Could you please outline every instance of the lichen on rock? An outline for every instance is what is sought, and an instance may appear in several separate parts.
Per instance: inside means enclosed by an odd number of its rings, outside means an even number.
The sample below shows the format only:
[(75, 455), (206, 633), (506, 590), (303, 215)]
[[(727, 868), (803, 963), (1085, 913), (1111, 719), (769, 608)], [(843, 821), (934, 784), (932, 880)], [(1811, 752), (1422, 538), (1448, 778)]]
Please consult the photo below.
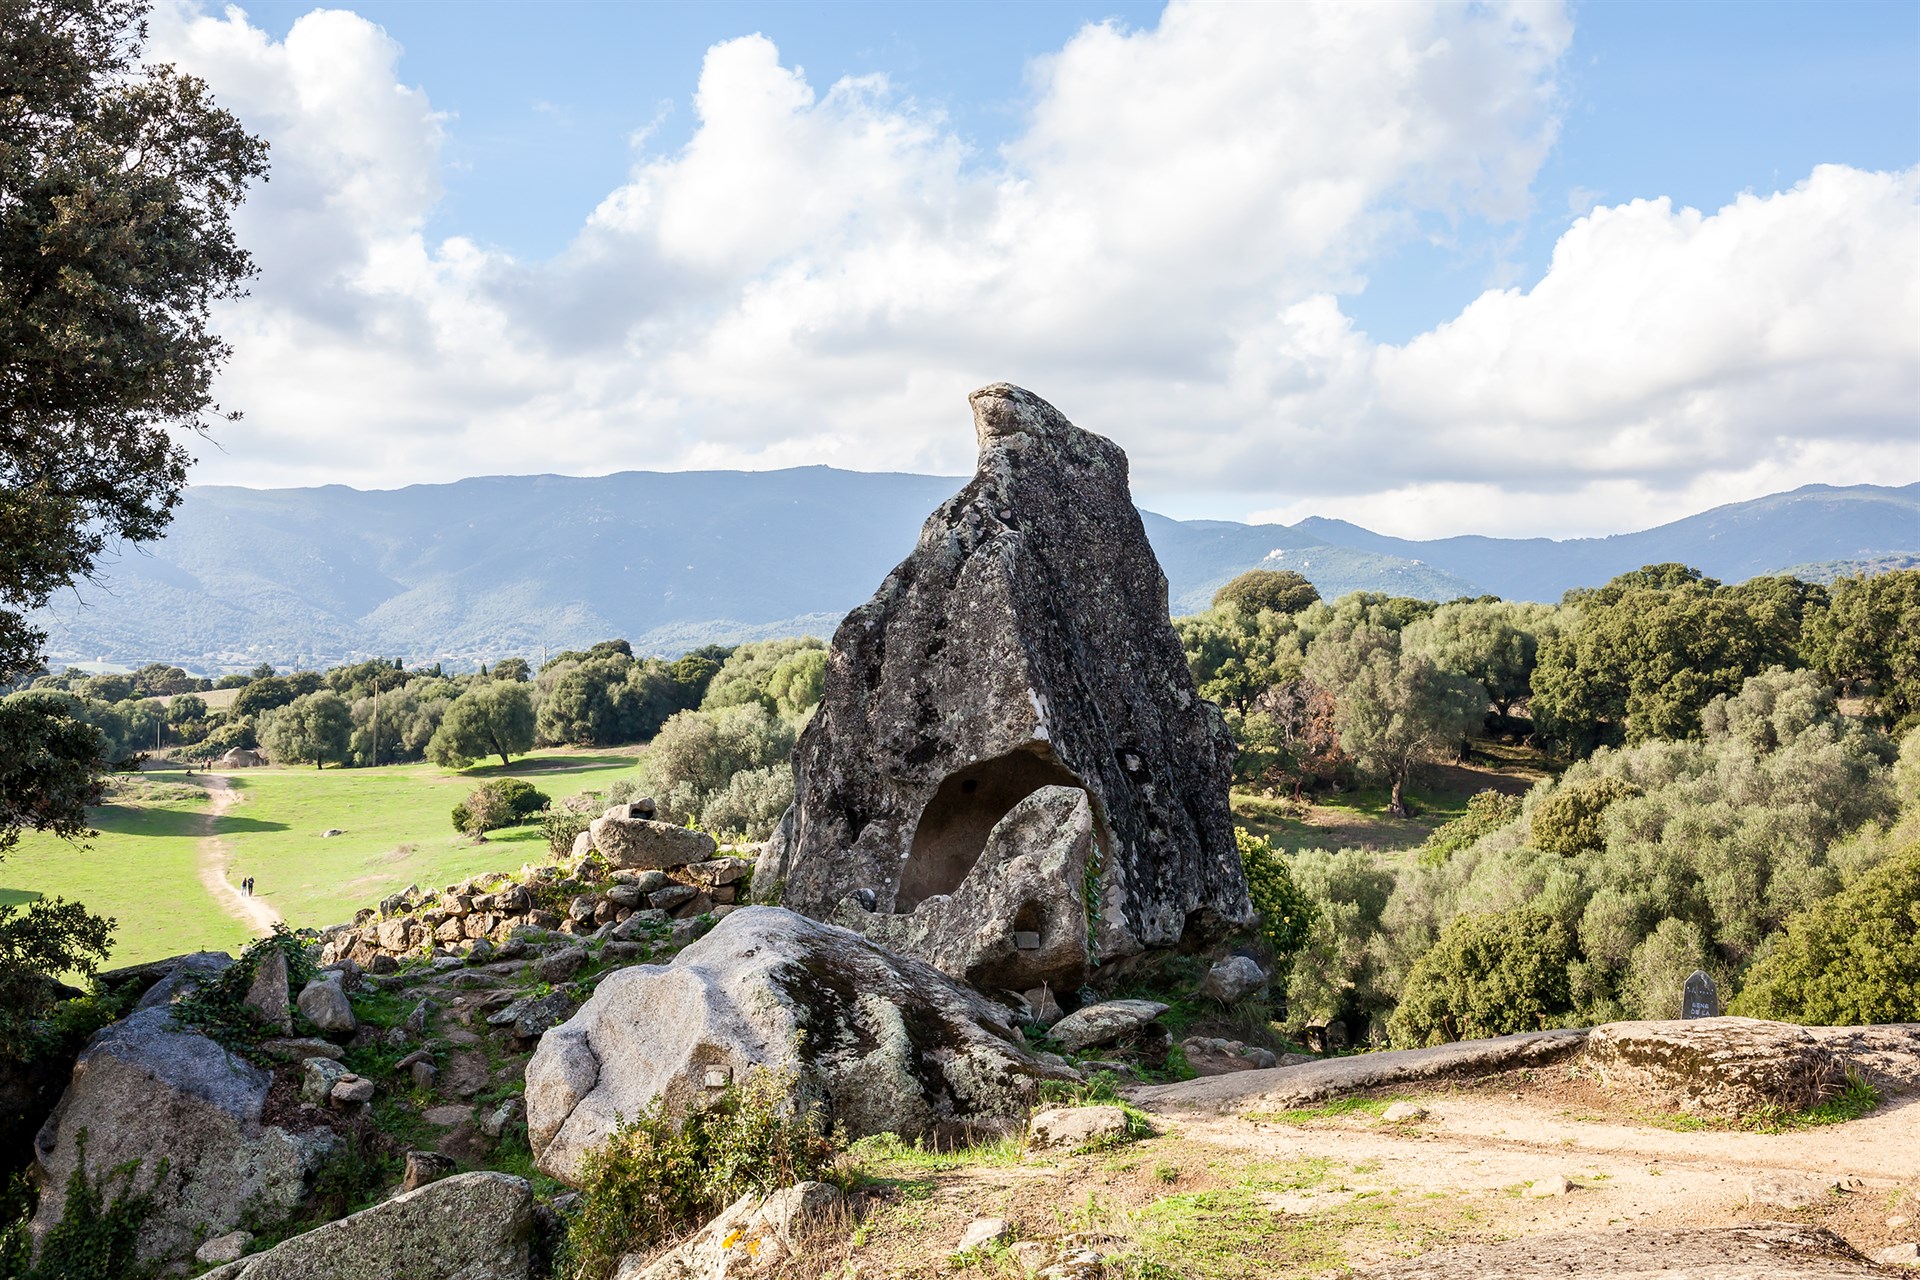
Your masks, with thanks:
[(659, 1100), (672, 1113), (685, 1114), (758, 1069), (791, 1075), (796, 1099), (821, 1105), (826, 1119), (854, 1138), (884, 1132), (946, 1140), (1018, 1127), (1042, 1079), (1072, 1078), (1072, 1072), (1028, 1052), (1011, 1027), (1008, 1012), (919, 960), (890, 954), (854, 933), (775, 908), (746, 908), (731, 914), (667, 965), (639, 965), (608, 976), (572, 1019), (546, 1033), (526, 1070), (527, 1129), (539, 1168), (567, 1182), (577, 1179), (582, 1156), (613, 1133), (622, 1119), (639, 1117)]

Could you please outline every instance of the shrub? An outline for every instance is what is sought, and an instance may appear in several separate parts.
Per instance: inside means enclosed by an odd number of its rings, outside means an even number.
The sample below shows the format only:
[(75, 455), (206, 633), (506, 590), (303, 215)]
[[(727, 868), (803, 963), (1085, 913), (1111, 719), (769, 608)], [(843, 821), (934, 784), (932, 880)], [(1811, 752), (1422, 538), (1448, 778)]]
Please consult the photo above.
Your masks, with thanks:
[(1572, 1010), (1568, 971), (1572, 951), (1566, 929), (1553, 916), (1532, 907), (1509, 912), (1461, 916), (1448, 925), (1433, 948), (1414, 964), (1389, 1027), (1395, 1045), (1418, 1046), (1537, 1030)]
[(552, 806), (550, 797), (523, 780), (510, 778), (490, 781), (477, 788), (451, 810), (451, 818), (455, 830), (478, 837), (487, 831), (520, 823)]
[(762, 1193), (825, 1175), (837, 1152), (815, 1105), (796, 1093), (792, 1075), (762, 1069), (726, 1090), (716, 1101), (677, 1122), (659, 1098), (636, 1119), (622, 1122), (613, 1135), (583, 1160), (580, 1183), (581, 1204), (553, 1273), (568, 1280), (606, 1280), (623, 1255), (655, 1245), (684, 1227), (706, 1219), (745, 1193)]
[(790, 758), (796, 736), (793, 726), (756, 701), (716, 711), (682, 712), (670, 718), (649, 747), (642, 766), (664, 821), (683, 822), (700, 819), (709, 801), (727, 791), (735, 774), (785, 764)]
[(1420, 861), (1429, 866), (1442, 864), (1454, 854), (1520, 816), (1521, 799), (1497, 791), (1485, 790), (1472, 796), (1463, 815), (1444, 824), (1433, 832), (1420, 849)]
[(1260, 932), (1279, 960), (1284, 961), (1305, 946), (1316, 917), (1316, 906), (1296, 885), (1283, 856), (1274, 850), (1269, 840), (1235, 827), (1235, 837), (1245, 872), (1253, 905), (1261, 916)]
[(551, 852), (556, 858), (568, 855), (579, 834), (589, 829), (594, 817), (562, 806), (549, 811), (542, 820), (542, 831)]
[(92, 974), (108, 952), (114, 921), (89, 914), (81, 905), (56, 898), (31, 903), (24, 912), (11, 905), (0, 904), (0, 1059), (30, 1060), (43, 1050), (49, 1029), (46, 1021), (60, 995), (57, 975), (68, 973)]
[(523, 779), (509, 778), (488, 782), (487, 786), (497, 791), (506, 801), (515, 815), (524, 819), (551, 807), (551, 798)]
[(1602, 847), (1605, 843), (1601, 820), (1608, 807), (1617, 801), (1638, 794), (1638, 788), (1617, 777), (1603, 776), (1583, 782), (1563, 786), (1536, 805), (1531, 818), (1531, 843), (1542, 851), (1571, 855)]
[(1838, 894), (1793, 917), (1770, 950), (1748, 972), (1745, 987), (1735, 999), (1730, 1010), (1741, 1015), (1819, 1025), (1844, 1025), (1920, 1021), (1920, 842), (1888, 858)]
[(716, 836), (753, 841), (766, 840), (794, 798), (793, 768), (785, 763), (758, 769), (743, 770), (730, 778), (725, 789), (711, 796), (701, 809), (699, 821), (702, 829)]
[(1388, 1010), (1391, 1000), (1380, 985), (1380, 961), (1376, 941), (1395, 878), (1370, 851), (1350, 849), (1332, 852), (1310, 848), (1290, 857), (1291, 878), (1315, 909), (1304, 944), (1294, 956), (1286, 987), (1287, 1022), (1294, 1028), (1337, 1020), (1364, 1027)]
[[(1704, 929), (1693, 921), (1670, 917), (1660, 922), (1650, 935), (1633, 950), (1630, 963), (1630, 983), (1626, 995), (1630, 1009), (1641, 1018), (1666, 1019), (1681, 1017), (1686, 980), (1693, 972), (1718, 970)], [(1715, 977), (1724, 979), (1724, 972)]]

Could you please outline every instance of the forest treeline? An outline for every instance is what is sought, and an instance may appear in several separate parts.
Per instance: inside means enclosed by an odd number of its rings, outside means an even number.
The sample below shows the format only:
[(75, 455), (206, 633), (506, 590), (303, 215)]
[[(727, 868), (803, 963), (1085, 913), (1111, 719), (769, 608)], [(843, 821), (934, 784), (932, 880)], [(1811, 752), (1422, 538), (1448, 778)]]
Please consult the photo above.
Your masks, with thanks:
[(1713, 975), (1735, 1011), (1818, 1023), (1920, 1019), (1920, 572), (1902, 571), (1821, 586), (1779, 576), (1724, 586), (1683, 565), (1652, 565), (1547, 606), (1478, 599), (1442, 603), (1354, 594), (1328, 604), (1288, 575), (1250, 575), (1224, 589), (1209, 612), (1176, 621), (1202, 692), (1221, 706), (1240, 746), (1238, 785), (1291, 798), (1368, 779), (1392, 787), (1393, 808), (1405, 811), (1405, 785), (1420, 766), (1463, 756), (1477, 734), (1528, 742), (1565, 769), (1518, 798), (1485, 791), (1409, 860), (1362, 849), (1285, 854), (1243, 832), (1242, 849), (1268, 941), (1280, 959), (1289, 1022), (1340, 1027), (1353, 1039), (1409, 1045), (1624, 1018), (1677, 1016), (1683, 982), (1696, 968)]
[[(1725, 586), (1681, 564), (1650, 565), (1547, 606), (1481, 597), (1439, 603), (1360, 592), (1327, 602), (1297, 573), (1253, 571), (1224, 586), (1206, 612), (1173, 620), (1201, 694), (1217, 704), (1238, 746), (1234, 784), (1243, 801), (1297, 806), (1327, 792), (1379, 784), (1402, 815), (1421, 769), (1469, 757), (1478, 738), (1526, 746), (1560, 772), (1521, 797), (1484, 792), (1411, 858), (1361, 849), (1284, 853), (1243, 832), (1242, 848), (1292, 1025), (1340, 1025), (1352, 1038), (1408, 1044), (1623, 1017), (1671, 1016), (1687, 973), (1702, 968), (1753, 1013), (1920, 1019), (1920, 904), (1898, 890), (1920, 873), (1920, 571), (1841, 579), (1831, 587), (1778, 576)], [(46, 699), (99, 732), (102, 754), (117, 760), (159, 743), (204, 760), (236, 747), (257, 748), (279, 763), (356, 767), (426, 759), (455, 769), (549, 745), (647, 744), (639, 777), (667, 817), (734, 838), (763, 839), (792, 798), (791, 749), (822, 694), (827, 651), (813, 638), (699, 649), (674, 660), (636, 657), (623, 639), (559, 654), (537, 669), (514, 657), (467, 676), (379, 661), (284, 674), (265, 668), (212, 683), (238, 691), (222, 712), (181, 669), (154, 665), (126, 676), (42, 675), (7, 700)], [(1862, 914), (1887, 916), (1893, 941), (1837, 978), (1827, 956), (1862, 929)]]

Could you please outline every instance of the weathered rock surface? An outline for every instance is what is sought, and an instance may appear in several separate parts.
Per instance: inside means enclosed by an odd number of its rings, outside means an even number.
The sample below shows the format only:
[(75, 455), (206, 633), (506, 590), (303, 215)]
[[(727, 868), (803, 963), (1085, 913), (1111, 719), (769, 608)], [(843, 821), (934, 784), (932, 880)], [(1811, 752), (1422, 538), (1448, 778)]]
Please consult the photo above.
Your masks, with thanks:
[(276, 948), (270, 948), (258, 959), (249, 988), (243, 999), (243, 1005), (263, 1024), (287, 1035), (292, 1029), (291, 1006), (288, 970), (285, 955)]
[(171, 964), (164, 977), (147, 988), (135, 1005), (137, 1011), (168, 1005), (198, 988), (202, 982), (232, 966), (232, 956), (222, 952), (197, 952), (180, 957)]
[(1279, 1058), (1270, 1050), (1236, 1041), (1219, 1038), (1191, 1036), (1181, 1041), (1182, 1051), (1198, 1076), (1211, 1076), (1243, 1071), (1269, 1069), (1279, 1065)]
[(1217, 709), (1200, 700), (1168, 616), (1165, 581), (1129, 495), (1125, 454), (1110, 441), (1079, 428), (1029, 391), (997, 383), (970, 396), (980, 451), (975, 478), (927, 520), (916, 549), (838, 629), (829, 654), (823, 702), (795, 752), (796, 799), (762, 854), (754, 875), (755, 895), (822, 919), (835, 918), (850, 895), (876, 913), (904, 914), (962, 887), (1003, 816), (1042, 786), (1078, 787), (1088, 792), (1103, 854), (1096, 869), (1095, 940), (1101, 963), (1159, 946), (1207, 938), (1253, 917), (1227, 811), (1232, 744)]
[(1225, 1005), (1230, 1005), (1252, 995), (1268, 983), (1270, 975), (1259, 963), (1246, 956), (1232, 955), (1213, 965), (1199, 987), (1199, 994)]
[(764, 1197), (748, 1195), (735, 1202), (693, 1236), (649, 1265), (643, 1255), (628, 1255), (617, 1270), (613, 1280), (717, 1280), (771, 1271), (798, 1253), (808, 1224), (831, 1211), (842, 1200), (839, 1190), (827, 1184), (809, 1180)]
[(1119, 1144), (1130, 1140), (1130, 1125), (1126, 1112), (1118, 1106), (1088, 1106), (1052, 1109), (1035, 1114), (1028, 1123), (1028, 1147), (1037, 1150), (1078, 1150)]
[(671, 824), (638, 817), (604, 816), (591, 822), (589, 830), (594, 848), (613, 865), (621, 868), (666, 870), (712, 859), (718, 847), (711, 836)]
[(337, 973), (330, 973), (322, 978), (307, 983), (300, 993), (297, 1003), (301, 1014), (326, 1034), (350, 1034), (357, 1028), (357, 1021), (344, 988), (342, 977)]
[(1511, 1242), (1461, 1245), (1363, 1269), (1356, 1274), (1364, 1280), (1541, 1280), (1545, 1277), (1590, 1277), (1596, 1280), (1670, 1280), (1679, 1275), (1691, 1280), (1847, 1280), (1882, 1275), (1840, 1237), (1825, 1229), (1800, 1224), (1771, 1222), (1730, 1227), (1634, 1228), (1530, 1235)]
[(207, 1273), (201, 1280), (344, 1280), (348, 1277), (405, 1277), (409, 1280), (529, 1280), (535, 1199), (525, 1180), (493, 1172), (477, 1172), (446, 1178), (287, 1240), (273, 1248)]
[(1664, 1094), (1688, 1109), (1735, 1118), (1772, 1107), (1795, 1112), (1814, 1105), (1835, 1093), (1844, 1082), (1844, 1066), (1828, 1046), (1803, 1027), (1746, 1018), (1718, 1017), (1686, 1020), (1613, 1023), (1594, 1028), (1587, 1040), (1585, 1057), (1606, 1085)]
[(1005, 1218), (989, 1217), (975, 1220), (965, 1229), (955, 1247), (954, 1253), (961, 1254), (994, 1245), (1003, 1244), (1010, 1240), (1013, 1234), (1013, 1224)]
[(575, 1180), (582, 1155), (610, 1135), (620, 1116), (635, 1117), (662, 1096), (670, 1110), (683, 1113), (730, 1081), (741, 1081), (755, 1068), (794, 1073), (797, 1088), (819, 1101), (829, 1118), (855, 1138), (885, 1131), (947, 1138), (1017, 1126), (1039, 1081), (1068, 1074), (1025, 1051), (1005, 1010), (918, 960), (889, 954), (851, 932), (775, 908), (747, 908), (731, 914), (667, 965), (630, 967), (605, 978), (575, 1017), (544, 1035), (525, 1072), (529, 1135), (539, 1166), (560, 1180)]
[(1093, 816), (1086, 792), (1076, 787), (1044, 786), (1021, 800), (993, 827), (978, 860), (952, 894), (930, 897), (908, 914), (870, 912), (853, 897), (843, 903), (834, 921), (860, 932), (889, 949), (923, 958), (948, 974), (981, 989), (1023, 990), (1042, 984), (1069, 991), (1082, 985), (1090, 970), (1085, 887), (1088, 870), (1098, 859)]
[(1169, 1006), (1158, 1002), (1138, 999), (1122, 999), (1087, 1005), (1061, 1019), (1051, 1030), (1052, 1037), (1072, 1053), (1096, 1047), (1121, 1043), (1133, 1037), (1167, 1011)]
[(208, 1240), (197, 1249), (194, 1256), (195, 1260), (205, 1266), (235, 1261), (244, 1255), (255, 1239), (252, 1234), (243, 1230), (238, 1230)]
[(1362, 1090), (1468, 1074), (1486, 1074), (1511, 1068), (1539, 1066), (1562, 1061), (1579, 1052), (1590, 1033), (1582, 1029), (1535, 1032), (1410, 1050), (1392, 1050), (1130, 1089), (1129, 1098), (1152, 1111), (1194, 1110), (1220, 1113), (1297, 1107)]
[(98, 1033), (76, 1063), (69, 1087), (34, 1143), (41, 1198), (32, 1226), (36, 1240), (59, 1221), (66, 1207), (67, 1182), (80, 1162), (81, 1132), (86, 1131), (86, 1167), (93, 1177), (127, 1162), (139, 1161), (133, 1184), (155, 1190), (158, 1209), (141, 1227), (138, 1252), (146, 1259), (189, 1258), (202, 1238), (232, 1231), (247, 1217), (268, 1222), (293, 1211), (335, 1135), (327, 1129), (297, 1135), (261, 1121), (271, 1077), (201, 1034), (175, 1026), (170, 1008), (158, 1007), (136, 1013)]
[(1854, 1068), (1876, 1087), (1888, 1092), (1903, 1092), (1920, 1088), (1920, 1022), (1846, 1027), (1808, 1027), (1809, 1033), (1839, 1056), (1846, 1066)]

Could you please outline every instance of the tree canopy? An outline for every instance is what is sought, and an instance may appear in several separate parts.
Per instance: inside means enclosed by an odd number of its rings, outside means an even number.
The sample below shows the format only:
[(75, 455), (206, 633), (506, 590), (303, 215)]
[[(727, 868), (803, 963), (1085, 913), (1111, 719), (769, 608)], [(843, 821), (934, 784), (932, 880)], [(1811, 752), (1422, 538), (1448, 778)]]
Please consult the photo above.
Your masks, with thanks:
[(427, 758), (439, 764), (461, 769), (483, 755), (498, 755), (503, 767), (510, 763), (510, 754), (523, 754), (534, 746), (535, 716), (528, 684), (507, 680), (474, 683), (448, 706), (426, 749)]
[(1248, 615), (1256, 614), (1264, 610), (1282, 614), (1294, 614), (1321, 600), (1320, 594), (1311, 582), (1297, 572), (1289, 570), (1256, 570), (1242, 573), (1223, 585), (1213, 596), (1211, 602), (1213, 608), (1230, 607)]
[(143, 63), (143, 0), (0, 0), (0, 675), (32, 666), (42, 637), (23, 616), (90, 570), (113, 540), (148, 540), (160, 534), (179, 499), (189, 458), (176, 432), (203, 429), (213, 414), (212, 379), (229, 348), (209, 327), (211, 303), (240, 295), (255, 268), (232, 234), (231, 217), (251, 182), (266, 172), (266, 145), (213, 103), (205, 84), (168, 66)]

